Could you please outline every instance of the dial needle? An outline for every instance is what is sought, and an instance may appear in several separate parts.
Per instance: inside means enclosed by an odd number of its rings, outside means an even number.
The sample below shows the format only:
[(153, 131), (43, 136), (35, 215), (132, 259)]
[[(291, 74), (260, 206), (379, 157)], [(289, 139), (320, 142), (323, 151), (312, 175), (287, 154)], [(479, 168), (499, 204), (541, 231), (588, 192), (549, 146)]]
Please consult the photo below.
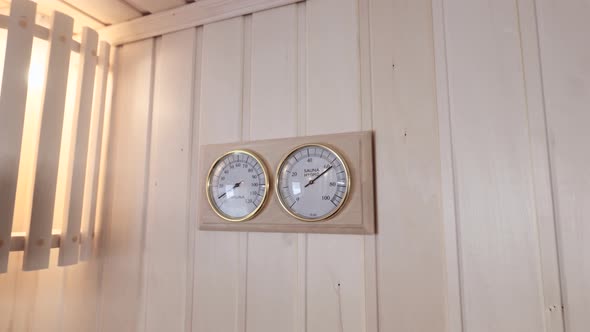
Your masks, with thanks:
[[(239, 182), (235, 184), (234, 184), (233, 188), (230, 190), (232, 190), (239, 187), (244, 181), (243, 180)], [(224, 197), (225, 195), (226, 197), (227, 192), (226, 190), (226, 192), (219, 196), (218, 199), (220, 199)]]
[(313, 179), (309, 181), (309, 183), (304, 186), (305, 188), (312, 184), (314, 184), (315, 181), (331, 169), (332, 169), (333, 166), (331, 166), (329, 167), (320, 174)]

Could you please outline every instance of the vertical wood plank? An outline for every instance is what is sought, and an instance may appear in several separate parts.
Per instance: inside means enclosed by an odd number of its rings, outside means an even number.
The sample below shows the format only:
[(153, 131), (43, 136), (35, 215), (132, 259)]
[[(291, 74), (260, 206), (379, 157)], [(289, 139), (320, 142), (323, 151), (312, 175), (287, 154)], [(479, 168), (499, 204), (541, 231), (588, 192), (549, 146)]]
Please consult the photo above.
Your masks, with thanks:
[[(242, 112), (243, 28), (243, 17), (232, 19), (203, 26), (203, 51), (201, 67), (201, 81), (199, 143), (204, 144), (240, 141), (242, 126), (241, 116)], [(236, 331), (236, 324), (238, 317), (238, 284), (245, 276), (238, 273), (239, 269), (239, 237), (237, 233), (200, 231), (196, 232), (195, 254), (193, 331)], [(203, 188), (202, 183), (203, 179), (199, 179), (199, 188)], [(200, 190), (199, 195), (206, 194)]]
[[(439, 149), (432, 27), (431, 1), (414, 1), (410, 2), (383, 0), (371, 1), (371, 51), (373, 102), (373, 123), (375, 146), (376, 209), (378, 224), (377, 246), (378, 270), (379, 329), (383, 331), (461, 331), (445, 329), (446, 294), (442, 214), (440, 206), (441, 177), (439, 159)], [(412, 31), (412, 37), (408, 36), (407, 31)]]
[(441, 181), (441, 204), (444, 233), (445, 258), (446, 266), (445, 276), (446, 282), (446, 331), (452, 331), (463, 332), (462, 301), (460, 254), (458, 238), (457, 207), (456, 203), (455, 178), (453, 166), (452, 139), (450, 109), (450, 98), (448, 76), (444, 0), (432, 1), (434, 46), (435, 50), (436, 84), (439, 127), (440, 153)]
[(30, 311), (32, 315), (26, 324), (30, 324), (31, 331), (40, 332), (62, 332), (62, 320), (63, 316), (62, 303), (64, 287), (64, 270), (57, 266), (59, 254), (58, 250), (52, 249), (50, 255), (50, 265), (49, 269), (31, 272), (21, 272), (21, 275), (28, 274), (35, 274), (35, 284), (26, 284), (25, 288), (32, 288), (35, 290), (32, 299), (33, 306), (28, 308), (23, 308), (24, 311)]
[(37, 165), (32, 202), (30, 227), (28, 232), (23, 265), (23, 270), (31, 270), (47, 268), (49, 263), (50, 241), (56, 203), (56, 192), (61, 153), (69, 153), (65, 151), (60, 151), (65, 107), (73, 27), (73, 19), (56, 11), (53, 16), (52, 31), (49, 42), (49, 51), (45, 82), (51, 82), (45, 86), (42, 98), (43, 102), (41, 118), (41, 128), (37, 158)]
[[(307, 6), (305, 2), (297, 3), (297, 45), (298, 49), (297, 58), (297, 111), (298, 115), (297, 122), (297, 135), (303, 135), (306, 133), (307, 123), (307, 27)], [(308, 234), (297, 234), (297, 269), (296, 282), (297, 292), (295, 295), (295, 332), (307, 332), (307, 270)]]
[(529, 0), (519, 0), (518, 5), (518, 11), (527, 108), (528, 122), (530, 133), (530, 149), (532, 164), (532, 173), (534, 185), (535, 205), (539, 237), (542, 279), (543, 283), (543, 295), (545, 311), (546, 330), (550, 332), (564, 332), (561, 284), (559, 266), (555, 212), (553, 205), (554, 197), (551, 181), (551, 170), (548, 141), (543, 86), (539, 48), (538, 27), (536, 16), (535, 1)]
[[(361, 129), (365, 131), (368, 130), (373, 130), (373, 108), (372, 103), (373, 95), (372, 82), (371, 33), (370, 0), (358, 0), (359, 32), (360, 89), (361, 107)], [(377, 235), (367, 235), (363, 237), (364, 271), (364, 306), (363, 319), (365, 332), (378, 332), (379, 328), (378, 296), (377, 273)], [(374, 201), (374, 192), (371, 198)]]
[(578, 1), (554, 2), (542, 0), (536, 1), (538, 21), (539, 42), (550, 152), (561, 264), (566, 326), (565, 330), (569, 332), (587, 331), (590, 324), (590, 245), (590, 175), (590, 152), (588, 148), (590, 117), (590, 68), (588, 61), (590, 54), (587, 32), (590, 28), (589, 16), (590, 8), (588, 2)]
[[(298, 123), (297, 102), (297, 9), (296, 4), (275, 9), (252, 14), (252, 67), (251, 90), (251, 108), (250, 121), (244, 125), (250, 127), (250, 138), (254, 140), (296, 136)], [(248, 246), (247, 307), (247, 331), (295, 331), (295, 311), (297, 291), (297, 261), (298, 251), (297, 234), (250, 233)], [(268, 165), (271, 169), (276, 165)]]
[(82, 36), (75, 106), (73, 116), (73, 122), (74, 134), (71, 138), (71, 147), (73, 151), (73, 167), (71, 175), (71, 187), (67, 190), (63, 204), (61, 208), (69, 211), (63, 214), (65, 218), (62, 226), (58, 265), (62, 266), (71, 265), (78, 262), (80, 249), (80, 239), (82, 219), (82, 211), (84, 199), (85, 187), (91, 185), (86, 182), (86, 172), (88, 164), (91, 116), (92, 116), (92, 103), (94, 88), (97, 59), (98, 33), (90, 28), (83, 28)]
[(154, 78), (154, 85), (151, 148), (149, 166), (148, 208), (146, 217), (145, 272), (146, 308), (145, 319), (145, 331), (183, 330), (185, 325), (187, 272), (189, 222), (188, 217), (188, 196), (190, 183), (186, 181), (190, 172), (190, 142), (192, 113), (192, 100), (196, 33), (196, 29), (188, 29), (163, 36), (156, 57), (156, 70)]
[(189, 270), (187, 274), (187, 302), (186, 331), (194, 331), (196, 307), (197, 299), (194, 297), (195, 293), (195, 280), (196, 258), (196, 246), (198, 213), (197, 208), (199, 196), (201, 193), (198, 186), (198, 179), (194, 170), (198, 170), (199, 164), (200, 121), (201, 107), (200, 101), (201, 97), (202, 67), (203, 41), (203, 27), (196, 27), (196, 37), (194, 67), (193, 102), (192, 115), (191, 140), (191, 173), (189, 179), (190, 186), (189, 223), (192, 227), (189, 231), (191, 232), (191, 238), (189, 241)]
[(36, 3), (29, 1), (15, 1), (11, 6), (11, 11), (6, 40), (6, 48), (3, 57), (2, 83), (0, 93), (0, 198), (0, 248), (0, 273), (7, 272), (9, 253), (9, 245), (12, 229), (15, 205), (20, 156), (26, 106), (28, 83), (27, 77), (23, 77), (22, 72), (28, 72), (31, 57), (33, 36), (33, 28), (35, 23)]
[(539, 245), (530, 154), (530, 141), (527, 118), (526, 94), (524, 89), (522, 59), (517, 9), (512, 1), (485, 2), (479, 1), (466, 3), (461, 1), (447, 0), (445, 4), (445, 20), (452, 142), (455, 177), (456, 202), (461, 266), (464, 330), (469, 331), (545, 331)]
[[(308, 31), (307, 58), (307, 100), (306, 133), (310, 135), (360, 130), (362, 126), (362, 118), (360, 94), (360, 76), (358, 4), (356, 0), (339, 1), (324, 0), (307, 2), (307, 27)], [(365, 325), (363, 321), (364, 313), (364, 244), (362, 236), (325, 235), (312, 234), (308, 237), (307, 328), (309, 332), (322, 331), (363, 331)]]
[(12, 252), (10, 254), (8, 267), (6, 273), (0, 274), (0, 331), (10, 331), (13, 321), (13, 316), (16, 304), (17, 285), (19, 278), (19, 271), (21, 270), (22, 260), (22, 252)]
[(110, 45), (103, 41), (100, 44), (95, 91), (93, 100), (89, 147), (89, 159), (85, 177), (89, 185), (85, 186), (83, 211), (82, 218), (83, 222), (81, 234), (81, 243), (80, 260), (85, 261), (91, 257), (94, 244), (96, 227), (97, 211), (97, 204), (99, 194), (100, 164), (103, 147), (103, 137), (105, 114), (105, 108), (110, 65)]
[(116, 80), (117, 89), (113, 97), (109, 145), (109, 188), (106, 189), (109, 194), (108, 211), (105, 215), (102, 245), (103, 259), (101, 291), (101, 331), (135, 331), (138, 325), (142, 274), (142, 254), (144, 246), (144, 225), (147, 183), (147, 170), (151, 130), (151, 100), (154, 58), (154, 40), (147, 40), (122, 46), (118, 52)]

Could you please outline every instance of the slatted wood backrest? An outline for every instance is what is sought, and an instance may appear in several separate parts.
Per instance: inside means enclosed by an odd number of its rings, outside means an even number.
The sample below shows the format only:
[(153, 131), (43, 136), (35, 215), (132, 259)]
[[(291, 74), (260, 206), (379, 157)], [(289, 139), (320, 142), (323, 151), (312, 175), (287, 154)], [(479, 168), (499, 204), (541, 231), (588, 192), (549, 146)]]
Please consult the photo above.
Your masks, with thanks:
[[(80, 44), (73, 39), (73, 18), (58, 12), (54, 13), (50, 29), (35, 24), (36, 4), (28, 0), (13, 0), (9, 16), (0, 16), (0, 29), (6, 29), (6, 47), (0, 94), (0, 273), (6, 272), (10, 251), (24, 251), (23, 270), (36, 270), (48, 267), (50, 249), (59, 247), (59, 266), (70, 265), (90, 258), (93, 246), (98, 180), (106, 90), (109, 66), (110, 45), (105, 42), (100, 42), (100, 54), (98, 54), (98, 33), (90, 28), (83, 28)], [(40, 109), (31, 110), (27, 105), (27, 95), (34, 93), (29, 86), (27, 75), (31, 67), (34, 37), (48, 41), (48, 51), (41, 95), (37, 97), (41, 102)], [(68, 85), (75, 83), (75, 102), (72, 108), (67, 107)], [(72, 52), (81, 53), (77, 73), (70, 73)], [(34, 171), (30, 172), (23, 171), (24, 154), (30, 157)], [(24, 233), (15, 232), (15, 216), (19, 217), (18, 224), (24, 225)], [(23, 190), (24, 198), (16, 197), (22, 193), (16, 189), (22, 186), (32, 190)], [(27, 126), (26, 121), (39, 121), (39, 126)], [(25, 138), (36, 144), (22, 144)], [(65, 186), (65, 190), (58, 190), (59, 185)], [(23, 151), (32, 147), (34, 151)], [(77, 82), (67, 82), (74, 78)]]

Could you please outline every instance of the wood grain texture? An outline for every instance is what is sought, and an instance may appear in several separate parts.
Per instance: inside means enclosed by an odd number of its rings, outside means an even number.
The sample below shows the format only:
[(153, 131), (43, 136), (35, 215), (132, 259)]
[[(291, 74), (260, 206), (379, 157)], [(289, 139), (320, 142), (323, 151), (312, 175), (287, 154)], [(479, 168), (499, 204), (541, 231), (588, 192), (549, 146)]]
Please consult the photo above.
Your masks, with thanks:
[[(438, 331), (461, 332), (457, 330), (445, 329), (447, 288), (445, 282), (444, 242), (442, 225), (440, 156), (439, 147), (432, 26), (431, 1), (415, 1), (411, 2), (380, 0), (371, 2), (373, 105), (373, 125), (375, 133), (376, 185), (378, 232), (377, 245), (378, 269), (379, 331)], [(412, 31), (412, 37), (408, 38), (407, 31)]]
[[(210, 206), (205, 196), (199, 202), (201, 210), (199, 221), (201, 230), (230, 230), (272, 232), (302, 232), (325, 233), (360, 234), (370, 234), (374, 232), (374, 203), (372, 199), (373, 185), (373, 179), (372, 132), (355, 132), (349, 133), (254, 141), (250, 142), (202, 146), (201, 155), (201, 164), (199, 169), (201, 190), (205, 191), (207, 175), (211, 165), (219, 156), (228, 151), (239, 148), (252, 151), (262, 157), (268, 165), (278, 165), (282, 158), (291, 150), (299, 145), (317, 143), (325, 144), (333, 148), (340, 153), (347, 162), (351, 178), (349, 197), (340, 212), (325, 222), (306, 222), (290, 217), (286, 211), (281, 207), (275, 194), (276, 190), (271, 189), (264, 208), (255, 218), (243, 223), (227, 222), (219, 218)], [(274, 171), (272, 167), (269, 176), (274, 184)]]
[(97, 59), (98, 33), (86, 27), (83, 31), (76, 92), (76, 99), (73, 112), (72, 126), (74, 131), (71, 137), (70, 148), (73, 154), (73, 168), (70, 174), (71, 180), (71, 185), (65, 197), (63, 208), (69, 211), (64, 213), (64, 220), (62, 226), (62, 239), (58, 264), (62, 266), (78, 263), (80, 248), (80, 241), (85, 187), (90, 184), (86, 182), (86, 172), (88, 164), (91, 117)]
[(156, 55), (156, 69), (154, 79), (153, 107), (148, 189), (144, 259), (146, 308), (144, 313), (145, 331), (162, 331), (167, 329), (183, 331), (187, 312), (185, 295), (187, 283), (189, 226), (188, 211), (188, 196), (190, 183), (186, 181), (190, 173), (190, 142), (192, 121), (192, 102), (196, 33), (196, 29), (192, 28), (163, 36)]
[[(20, 1), (11, 6), (11, 16), (8, 22), (8, 31), (2, 31), (2, 51), (0, 56), (2, 61), (2, 80), (0, 100), (0, 198), (0, 255), (0, 273), (7, 272), (9, 253), (9, 246), (16, 206), (18, 178), (21, 155), (22, 138), (24, 130), (28, 87), (28, 81), (26, 77), (22, 77), (21, 73), (28, 72), (31, 59), (33, 36), (33, 31), (32, 27), (35, 21), (36, 5), (29, 1)], [(25, 23), (23, 29), (21, 22)]]
[[(249, 126), (250, 140), (277, 138), (297, 135), (297, 105), (296, 100), (297, 68), (296, 64), (297, 40), (297, 9), (295, 4), (283, 7), (252, 14), (251, 52), (251, 94), (250, 103), (251, 107), (249, 121), (244, 120), (244, 125)], [(297, 234), (277, 234), (249, 233), (247, 266), (246, 331), (266, 331), (281, 330), (287, 332), (294, 332), (296, 319), (294, 298), (297, 293)], [(269, 172), (274, 172), (274, 165), (270, 164)], [(272, 316), (267, 315), (269, 311), (273, 312)]]
[[(241, 140), (242, 127), (242, 84), (243, 62), (243, 18), (240, 17), (204, 26), (203, 35), (201, 71), (199, 104), (200, 116), (198, 135), (199, 144), (221, 143)], [(194, 288), (193, 331), (242, 331), (238, 324), (238, 284), (245, 276), (239, 273), (240, 250), (238, 233), (197, 231), (195, 239)], [(195, 175), (192, 179), (199, 179)], [(197, 215), (201, 214), (199, 208)]]
[(92, 16), (105, 25), (110, 25), (130, 20), (142, 16), (141, 12), (129, 4), (129, 2), (121, 0), (103, 0), (99, 1), (87, 0), (66, 0), (65, 2), (71, 5), (81, 11)]
[(117, 89), (113, 97), (110, 134), (109, 185), (105, 192), (109, 193), (108, 211), (104, 216), (102, 253), (103, 259), (101, 288), (100, 331), (135, 331), (138, 326), (140, 299), (143, 280), (142, 265), (142, 253), (144, 249), (144, 225), (147, 183), (147, 170), (151, 131), (151, 99), (154, 59), (153, 60), (154, 40), (147, 40), (124, 46), (118, 51), (116, 85)]
[(189, 28), (203, 25), (238, 17), (256, 12), (274, 8), (298, 2), (304, 0), (246, 0), (238, 1), (216, 0), (201, 0), (187, 5), (140, 18), (127, 22), (115, 25), (105, 28), (100, 31), (101, 38), (106, 40), (114, 45), (118, 45)]
[(530, 135), (530, 148), (534, 186), (536, 213), (539, 237), (539, 248), (542, 275), (546, 330), (553, 332), (563, 332), (565, 328), (564, 324), (561, 282), (559, 266), (555, 209), (553, 205), (555, 198), (551, 181), (551, 166), (549, 152), (543, 81), (541, 69), (541, 55), (539, 51), (539, 34), (535, 1), (518, 1), (518, 7), (524, 78)]
[(586, 31), (590, 28), (590, 7), (587, 2), (573, 1), (554, 3), (549, 0), (536, 1), (536, 11), (538, 18), (539, 43), (550, 154), (558, 235), (565, 315), (565, 330), (569, 332), (578, 332), (587, 330), (590, 325), (590, 317), (588, 309), (590, 305), (590, 245), (588, 239), (590, 235), (590, 171), (588, 167), (590, 160), (590, 153), (588, 149), (590, 116), (588, 106), (590, 102), (590, 67), (588, 63), (590, 52)]
[(103, 144), (106, 113), (105, 110), (106, 106), (107, 90), (111, 60), (110, 55), (111, 49), (109, 44), (101, 41), (100, 46), (95, 91), (93, 99), (92, 115), (90, 129), (89, 154), (89, 158), (85, 176), (88, 184), (85, 188), (84, 195), (84, 201), (82, 219), (80, 260), (85, 261), (91, 256), (93, 250), (96, 245), (96, 237), (98, 201), (102, 198), (99, 189), (99, 182), (101, 179), (101, 159), (103, 151), (106, 150), (106, 144)]
[(445, 1), (445, 34), (450, 106), (452, 153), (455, 184), (458, 235), (462, 288), (463, 328), (467, 331), (543, 331), (545, 327), (540, 258), (530, 153), (530, 134), (528, 129), (526, 95), (523, 82), (523, 68), (517, 12), (512, 2), (471, 2)]
[[(307, 46), (307, 73), (306, 88), (307, 94), (306, 135), (312, 135), (362, 130), (359, 34), (358, 2), (354, 0), (339, 1), (326, 0), (306, 2)], [(364, 327), (365, 307), (363, 298), (365, 291), (364, 254), (364, 240), (363, 236), (337, 235), (320, 235), (312, 234), (308, 236), (307, 287), (307, 332), (334, 331), (363, 331)]]
[(56, 200), (57, 195), (59, 168), (68, 166), (61, 160), (68, 161), (64, 156), (68, 155), (68, 150), (62, 150), (62, 134), (68, 130), (65, 120), (65, 112), (71, 51), (71, 40), (73, 28), (73, 19), (63, 14), (56, 12), (53, 17), (45, 79), (45, 86), (42, 97), (42, 114), (37, 157), (37, 166), (34, 178), (34, 186), (32, 200), (30, 226), (27, 232), (28, 238), (26, 245), (23, 266), (23, 270), (31, 270), (47, 268), (49, 263), (49, 248), (51, 232), (55, 219), (60, 219), (58, 215), (67, 203)]

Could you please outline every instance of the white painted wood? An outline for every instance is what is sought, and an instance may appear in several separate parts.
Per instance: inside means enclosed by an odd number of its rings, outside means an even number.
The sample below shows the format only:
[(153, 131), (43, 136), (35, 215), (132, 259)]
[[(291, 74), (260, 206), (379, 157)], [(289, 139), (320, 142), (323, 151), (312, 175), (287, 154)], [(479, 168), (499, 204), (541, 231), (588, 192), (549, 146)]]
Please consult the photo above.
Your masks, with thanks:
[(73, 168), (71, 174), (71, 187), (66, 192), (63, 209), (68, 209), (62, 227), (61, 244), (58, 263), (61, 266), (76, 264), (79, 258), (81, 229), (85, 196), (85, 187), (91, 184), (85, 180), (88, 165), (89, 153), (90, 129), (92, 113), (92, 104), (94, 89), (96, 68), (98, 63), (97, 59), (98, 33), (86, 27), (83, 31), (75, 102), (72, 125), (74, 133), (71, 138), (71, 148), (73, 152)]
[(130, 21), (104, 28), (100, 32), (101, 38), (106, 40), (114, 45), (118, 45), (147, 38), (202, 25), (216, 22), (286, 5), (304, 0), (244, 0), (238, 1), (216, 0), (200, 0), (180, 7), (147, 16)]
[(454, 164), (458, 234), (461, 262), (463, 322), (465, 331), (545, 331), (542, 282), (533, 179), (531, 172), (530, 135), (528, 127), (526, 93), (523, 82), (522, 56), (517, 11), (513, 2), (466, 2), (445, 0), (445, 31), (450, 99), (451, 137)]
[(535, 203), (539, 236), (539, 246), (541, 262), (546, 330), (552, 332), (564, 332), (561, 285), (557, 244), (557, 238), (555, 220), (555, 212), (553, 206), (554, 196), (552, 192), (551, 175), (551, 168), (549, 154), (542, 75), (539, 48), (538, 28), (534, 1), (518, 1), (518, 8), (525, 87), (530, 135), (530, 150), (532, 162), (532, 172), (534, 184)]
[(589, 17), (590, 9), (587, 2), (570, 1), (557, 3), (542, 0), (536, 2), (542, 75), (543, 81), (554, 194), (554, 199), (557, 222), (565, 315), (565, 330), (569, 332), (579, 332), (587, 330), (590, 325), (590, 316), (587, 311), (590, 306), (590, 248), (588, 240), (590, 233), (590, 172), (588, 168), (590, 154), (588, 149), (590, 116), (588, 109), (590, 101), (590, 68), (588, 64), (590, 49), (586, 32), (590, 27)]
[(21, 76), (22, 72), (27, 72), (30, 64), (33, 35), (32, 29), (34, 25), (36, 7), (35, 3), (28, 1), (17, 1), (11, 7), (11, 16), (8, 26), (8, 34), (2, 39), (6, 40), (5, 48), (2, 52), (2, 83), (0, 93), (0, 164), (2, 183), (0, 187), (0, 235), (0, 273), (7, 272), (9, 245), (12, 230), (17, 188), (17, 182), (26, 107), (27, 93), (27, 78)]
[(109, 186), (106, 190), (109, 202), (107, 204), (108, 212), (104, 215), (102, 252), (104, 256), (101, 289), (101, 310), (100, 315), (101, 331), (134, 331), (138, 325), (142, 275), (142, 254), (144, 247), (144, 224), (146, 199), (151, 123), (151, 99), (154, 59), (153, 55), (154, 45), (153, 39), (123, 46), (118, 52), (116, 79), (116, 91), (113, 98), (109, 144)]
[[(245, 82), (251, 82), (251, 112), (249, 121), (244, 123), (250, 130), (250, 140), (288, 137), (297, 135), (297, 46), (297, 5), (291, 5), (253, 14), (252, 19), (251, 49), (252, 53), (251, 80)], [(274, 234), (250, 233), (248, 247), (247, 304), (246, 331), (275, 331), (294, 332), (296, 327), (296, 303), (294, 299), (297, 295), (297, 271), (298, 243), (296, 234)], [(272, 162), (269, 172), (273, 173), (276, 166)], [(274, 195), (272, 191), (268, 193)]]
[(148, 204), (146, 220), (145, 259), (144, 263), (146, 296), (145, 331), (184, 330), (186, 311), (186, 295), (189, 222), (188, 215), (188, 196), (190, 183), (186, 181), (190, 173), (190, 147), (194, 69), (196, 30), (192, 28), (163, 36), (156, 57), (156, 67), (154, 85), (151, 146), (149, 168)]
[(182, 6), (186, 4), (185, 0), (127, 0), (127, 2), (142, 11), (152, 13), (157, 13), (165, 10)]
[(46, 86), (43, 92), (42, 103), (41, 128), (38, 147), (37, 164), (31, 211), (31, 218), (23, 264), (23, 269), (27, 271), (32, 270), (46, 268), (49, 262), (49, 245), (56, 206), (63, 206), (56, 201), (56, 192), (61, 153), (67, 154), (68, 151), (60, 151), (62, 135), (68, 78), (73, 22), (72, 18), (57, 12), (53, 16), (52, 33), (49, 42), (49, 50), (45, 82)]
[[(356, 0), (339, 1), (326, 0), (307, 2), (307, 33), (307, 101), (306, 132), (309, 135), (361, 130), (362, 124), (360, 76), (358, 4)], [(362, 236), (334, 235), (320, 235), (312, 234), (308, 236), (307, 288), (307, 328), (308, 332), (325, 331), (361, 331), (366, 327), (363, 321), (364, 311), (364, 245)]]
[(89, 259), (92, 253), (95, 243), (97, 212), (97, 203), (99, 199), (100, 161), (103, 148), (107, 146), (102, 144), (104, 127), (106, 95), (107, 95), (107, 82), (109, 77), (110, 61), (110, 45), (104, 41), (100, 43), (97, 73), (95, 83), (95, 92), (93, 97), (92, 116), (90, 125), (89, 158), (85, 176), (87, 184), (84, 189), (84, 201), (82, 219), (80, 260), (85, 261)]
[(142, 13), (131, 5), (128, 1), (120, 0), (103, 0), (99, 1), (87, 0), (66, 0), (65, 2), (70, 4), (79, 10), (90, 15), (106, 25), (114, 24), (130, 20), (142, 16)]
[[(201, 66), (199, 140), (200, 144), (229, 142), (241, 140), (243, 48), (243, 18), (237, 18), (207, 25), (203, 29), (202, 61)], [(195, 241), (194, 304), (193, 331), (237, 331), (238, 297), (238, 282), (246, 277), (238, 273), (239, 269), (239, 236), (235, 233), (197, 231)], [(201, 189), (202, 179), (197, 179), (196, 183)], [(204, 191), (199, 191), (199, 195), (204, 195)]]

